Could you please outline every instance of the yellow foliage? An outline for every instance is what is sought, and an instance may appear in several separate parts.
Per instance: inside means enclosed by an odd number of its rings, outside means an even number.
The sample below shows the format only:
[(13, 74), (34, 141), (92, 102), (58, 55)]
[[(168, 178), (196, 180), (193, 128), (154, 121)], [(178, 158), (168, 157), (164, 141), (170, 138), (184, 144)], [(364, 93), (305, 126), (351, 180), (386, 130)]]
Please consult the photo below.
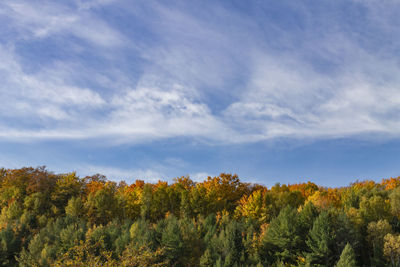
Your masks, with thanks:
[(258, 190), (254, 192), (249, 196), (245, 195), (240, 199), (237, 207), (235, 211), (236, 218), (237, 217), (245, 217), (255, 219), (260, 221), (261, 222), (265, 222), (267, 219), (268, 214), (267, 213), (267, 209), (263, 200), (263, 191), (265, 190)]
[(329, 188), (329, 189), (321, 191), (318, 191), (314, 192), (314, 194), (309, 197), (307, 201), (308, 201), (312, 202), (315, 206), (321, 209), (326, 209), (330, 207), (339, 207), (341, 203), (340, 196), (337, 189), (333, 189)]
[(388, 233), (384, 238), (384, 255), (391, 261), (393, 266), (397, 266), (400, 262), (400, 235), (395, 235)]

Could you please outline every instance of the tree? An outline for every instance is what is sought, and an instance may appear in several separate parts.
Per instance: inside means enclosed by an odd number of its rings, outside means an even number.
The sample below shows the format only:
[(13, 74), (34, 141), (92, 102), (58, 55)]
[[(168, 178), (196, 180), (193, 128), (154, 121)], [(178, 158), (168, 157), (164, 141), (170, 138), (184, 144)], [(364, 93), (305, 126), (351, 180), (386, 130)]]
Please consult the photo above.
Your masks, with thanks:
[(116, 197), (116, 187), (115, 183), (107, 182), (104, 187), (96, 191), (90, 193), (85, 205), (89, 222), (93, 224), (101, 224), (105, 225), (113, 219), (117, 217), (121, 211), (118, 201)]
[(400, 235), (395, 235), (388, 233), (384, 238), (384, 255), (389, 259), (390, 259), (392, 266), (400, 266)]
[(141, 207), (141, 198), (143, 190), (144, 182), (140, 180), (136, 180), (135, 183), (125, 187), (119, 190), (119, 193), (121, 200), (125, 207), (125, 217), (134, 220), (138, 219), (140, 217)]
[(141, 202), (142, 204), (140, 214), (141, 212), (141, 217), (144, 219), (150, 219), (152, 214), (151, 213), (152, 204), (153, 194), (153, 190), (151, 185), (149, 184), (145, 184), (143, 188), (143, 190), (141, 198)]
[(382, 196), (378, 195), (374, 195), (371, 197), (365, 197), (367, 196), (362, 197), (362, 199), (360, 203), (360, 211), (363, 218), (366, 223), (383, 219), (388, 219), (390, 216), (390, 203)]
[(7, 227), (7, 228), (0, 230), (0, 265), (3, 266), (11, 266), (16, 263), (15, 262), (15, 257), (20, 250), (21, 243), (19, 238), (16, 234), (11, 228), (12, 227)]
[(392, 228), (387, 220), (381, 220), (369, 223), (367, 227), (367, 239), (369, 247), (371, 251), (371, 264), (377, 266), (384, 265), (383, 251), (384, 245), (384, 239), (386, 235), (392, 232)]
[(237, 217), (245, 217), (257, 220), (262, 223), (266, 222), (267, 220), (268, 215), (267, 213), (267, 209), (264, 202), (263, 194), (262, 190), (258, 190), (254, 192), (249, 196), (245, 195), (239, 200), (239, 204), (236, 209), (235, 213)]
[(307, 255), (313, 264), (320, 264), (328, 266), (332, 266), (335, 261), (336, 261), (335, 256), (335, 235), (334, 230), (331, 225), (332, 218), (327, 211), (323, 211), (316, 219), (311, 230), (310, 229), (308, 240), (307, 238), (306, 243), (311, 252)]
[(266, 254), (272, 253), (272, 261), (271, 263), (278, 259), (291, 263), (296, 263), (296, 255), (300, 249), (299, 245), (301, 244), (300, 228), (298, 226), (298, 214), (295, 208), (288, 206), (282, 210), (277, 217), (273, 219), (267, 229), (262, 241), (262, 253), (261, 257), (265, 257)]
[(336, 265), (336, 267), (355, 267), (357, 266), (355, 257), (354, 250), (353, 249), (349, 243), (347, 243), (342, 252), (339, 260)]
[(166, 218), (165, 222), (165, 226), (162, 230), (160, 246), (165, 250), (165, 256), (169, 261), (173, 265), (179, 263), (184, 264), (184, 262), (179, 262), (183, 256), (184, 245), (182, 235), (180, 229), (179, 223), (175, 216), (171, 215)]
[(137, 267), (158, 267), (169, 266), (169, 263), (164, 254), (164, 249), (159, 248), (155, 251), (153, 251), (147, 247), (143, 246), (139, 248), (132, 246), (128, 246), (124, 251), (121, 256), (120, 260), (116, 266)]
[(300, 227), (302, 232), (302, 236), (304, 236), (305, 237), (312, 227), (315, 219), (318, 217), (319, 213), (317, 209), (312, 202), (307, 202), (301, 209), (299, 213), (299, 219), (298, 217)]
[(132, 224), (130, 230), (130, 237), (132, 241), (131, 245), (129, 246), (134, 246), (134, 247), (139, 249), (141, 247), (147, 247), (153, 250), (155, 249), (156, 245), (156, 234), (153, 228), (152, 229), (149, 223), (149, 222), (141, 218)]
[(93, 244), (88, 238), (86, 241), (82, 241), (78, 244), (71, 248), (57, 259), (53, 266), (59, 267), (64, 266), (82, 267), (89, 266), (99, 266), (108, 267), (119, 266), (116, 260), (112, 258), (112, 253), (104, 248), (103, 240), (99, 240)]
[(214, 266), (214, 262), (210, 251), (209, 249), (206, 249), (205, 252), (200, 259), (200, 265), (201, 267)]
[(83, 183), (76, 174), (75, 172), (67, 174), (59, 175), (59, 178), (56, 183), (55, 187), (51, 194), (51, 199), (57, 209), (62, 212), (64, 208), (67, 204), (70, 198), (79, 196), (82, 192), (83, 188)]
[(398, 188), (394, 189), (390, 195), (390, 198), (391, 210), (394, 215), (400, 218), (400, 187), (396, 187)]
[(80, 197), (71, 197), (73, 198), (69, 199), (67, 206), (65, 208), (65, 213), (68, 215), (72, 217), (81, 218), (85, 213), (85, 208)]
[(232, 175), (232, 174), (221, 173), (218, 177), (208, 177), (207, 180), (202, 183), (207, 192), (206, 196), (211, 206), (210, 205), (211, 212), (215, 212), (219, 211), (226, 210), (230, 213), (234, 211), (236, 207), (236, 203), (240, 200), (244, 194), (250, 194), (249, 185), (241, 182), (236, 174)]

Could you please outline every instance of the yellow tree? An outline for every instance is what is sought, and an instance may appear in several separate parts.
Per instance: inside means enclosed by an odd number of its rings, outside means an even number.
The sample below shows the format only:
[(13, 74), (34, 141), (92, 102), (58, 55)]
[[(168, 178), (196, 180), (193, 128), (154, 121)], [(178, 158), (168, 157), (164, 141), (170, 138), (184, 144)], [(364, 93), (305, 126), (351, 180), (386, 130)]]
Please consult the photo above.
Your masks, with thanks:
[(206, 191), (206, 196), (209, 202), (212, 206), (211, 207), (213, 212), (225, 210), (229, 212), (233, 212), (236, 207), (237, 203), (242, 197), (244, 195), (250, 193), (249, 184), (245, 183), (241, 183), (237, 175), (221, 173), (218, 177), (208, 177), (207, 180), (202, 183)]
[(387, 234), (384, 239), (384, 254), (391, 262), (393, 267), (394, 266), (400, 266), (400, 235), (388, 234)]
[(264, 201), (264, 193), (263, 195), (264, 190), (258, 190), (254, 192), (249, 196), (245, 195), (239, 200), (239, 203), (235, 211), (236, 218), (237, 217), (244, 217), (251, 218), (257, 220), (261, 223), (263, 223), (267, 221), (268, 217), (267, 208)]

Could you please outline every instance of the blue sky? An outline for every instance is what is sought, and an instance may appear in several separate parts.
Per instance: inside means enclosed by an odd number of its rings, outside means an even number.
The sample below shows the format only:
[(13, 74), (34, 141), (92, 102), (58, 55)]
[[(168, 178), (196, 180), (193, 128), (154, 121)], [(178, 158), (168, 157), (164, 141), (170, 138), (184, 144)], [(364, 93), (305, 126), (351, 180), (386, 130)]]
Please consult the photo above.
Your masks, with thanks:
[(400, 30), (399, 5), (394, 1), (174, 1), (122, 1), (104, 0), (84, 1), (2, 0), (0, 7), (0, 166), (8, 168), (45, 165), (55, 172), (76, 171), (82, 176), (99, 172), (114, 180), (132, 181), (137, 178), (153, 181), (187, 175), (197, 180), (224, 172), (237, 173), (245, 181), (261, 183), (270, 186), (277, 182), (292, 183), (310, 180), (326, 186), (343, 186), (357, 179), (381, 179), (400, 175), (400, 112)]

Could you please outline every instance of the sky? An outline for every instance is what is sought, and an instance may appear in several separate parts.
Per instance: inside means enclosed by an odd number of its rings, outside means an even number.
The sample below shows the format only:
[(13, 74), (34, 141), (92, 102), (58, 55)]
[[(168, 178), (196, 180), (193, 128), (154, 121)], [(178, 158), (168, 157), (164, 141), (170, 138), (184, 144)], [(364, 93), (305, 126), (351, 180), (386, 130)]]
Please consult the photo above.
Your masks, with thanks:
[(148, 181), (167, 180), (186, 175), (198, 182), (223, 172), (237, 173), (243, 181), (268, 185), (311, 181), (326, 186), (345, 186), (356, 180), (377, 180), (400, 176), (400, 16), (400, 5), (395, 0), (279, 1), (218, 1), (212, 0), (188, 1), (74, 0), (69, 1), (25, 0), (1, 0), (0, 6), (0, 167), (11, 168), (46, 165), (49, 170), (59, 173), (75, 171), (81, 176), (100, 173), (115, 181), (142, 179)]

